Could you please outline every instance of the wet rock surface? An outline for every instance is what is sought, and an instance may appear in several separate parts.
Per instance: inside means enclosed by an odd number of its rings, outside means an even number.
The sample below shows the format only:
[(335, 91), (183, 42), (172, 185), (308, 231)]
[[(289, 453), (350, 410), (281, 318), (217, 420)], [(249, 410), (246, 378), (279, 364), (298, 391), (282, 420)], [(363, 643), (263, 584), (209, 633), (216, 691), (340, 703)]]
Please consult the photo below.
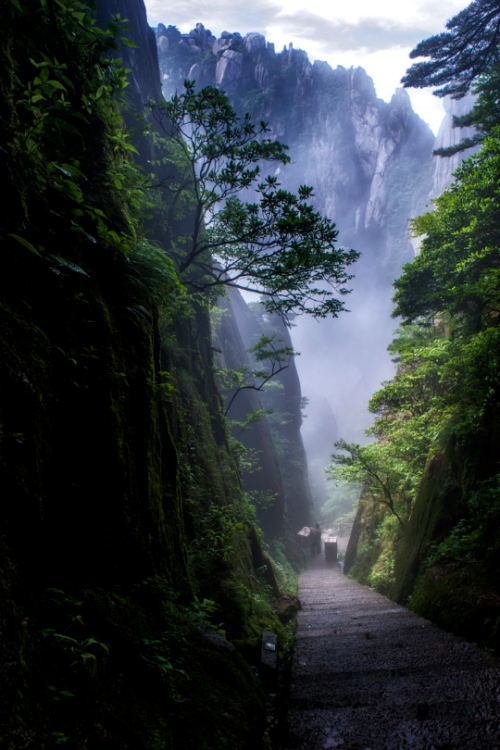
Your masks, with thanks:
[(326, 563), (323, 554), (309, 560), (307, 569), (301, 576), (299, 594), (303, 608), (299, 615), (292, 669), (288, 721), (289, 738), (286, 746), (300, 750), (332, 749), (349, 750), (395, 750), (410, 748), (421, 750), (451, 750), (457, 748), (480, 750), (500, 748), (500, 661), (476, 646), (446, 632), (401, 606), (343, 576), (336, 564)]

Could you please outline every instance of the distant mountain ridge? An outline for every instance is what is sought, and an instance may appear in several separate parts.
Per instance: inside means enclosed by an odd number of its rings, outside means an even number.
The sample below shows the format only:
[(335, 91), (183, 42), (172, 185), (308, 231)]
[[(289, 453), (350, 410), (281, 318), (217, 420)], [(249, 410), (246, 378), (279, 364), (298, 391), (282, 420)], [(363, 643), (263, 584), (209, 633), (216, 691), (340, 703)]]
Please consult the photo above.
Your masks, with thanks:
[(362, 68), (331, 68), (328, 63), (316, 61), (312, 65), (306, 53), (290, 45), (278, 53), (262, 34), (250, 33), (245, 36), (224, 31), (218, 40), (199, 23), (189, 34), (181, 35), (175, 28), (160, 24), (156, 30), (163, 89), (166, 97), (181, 88), (185, 78), (196, 80), (199, 86), (216, 85), (227, 91), (235, 108), (242, 113), (248, 110), (256, 121), (262, 119), (269, 123), (269, 137), (287, 143), (294, 163), (280, 172), (280, 181), (291, 190), (304, 182), (315, 187), (315, 206), (337, 222), (342, 244), (354, 246), (372, 259), (388, 281), (392, 281), (403, 264), (412, 259), (412, 247), (407, 241), (407, 218), (422, 211), (431, 192), (434, 137), (430, 129), (412, 109), (409, 97), (404, 89), (398, 89), (388, 104), (377, 97), (372, 80)]

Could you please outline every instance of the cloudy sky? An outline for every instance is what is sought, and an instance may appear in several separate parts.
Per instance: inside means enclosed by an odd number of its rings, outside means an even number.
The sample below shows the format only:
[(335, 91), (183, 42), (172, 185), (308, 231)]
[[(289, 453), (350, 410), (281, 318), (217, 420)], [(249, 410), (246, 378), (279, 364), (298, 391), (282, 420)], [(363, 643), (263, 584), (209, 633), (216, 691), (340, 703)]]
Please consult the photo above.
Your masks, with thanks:
[[(201, 22), (217, 36), (224, 30), (241, 32), (242, 36), (251, 31), (260, 32), (279, 49), (290, 42), (307, 52), (311, 61), (318, 59), (327, 61), (333, 66), (363, 66), (374, 80), (378, 96), (388, 101), (410, 63), (408, 56), (411, 49), (421, 40), (444, 29), (445, 22), (469, 4), (466, 0), (362, 0), (296, 0), (208, 0), (176, 0), (175, 4), (160, 0), (145, 0), (150, 25), (155, 26), (159, 22), (176, 25), (183, 32), (189, 31), (197, 22)], [(409, 90), (414, 108), (436, 133), (443, 115), (442, 103), (427, 90)]]

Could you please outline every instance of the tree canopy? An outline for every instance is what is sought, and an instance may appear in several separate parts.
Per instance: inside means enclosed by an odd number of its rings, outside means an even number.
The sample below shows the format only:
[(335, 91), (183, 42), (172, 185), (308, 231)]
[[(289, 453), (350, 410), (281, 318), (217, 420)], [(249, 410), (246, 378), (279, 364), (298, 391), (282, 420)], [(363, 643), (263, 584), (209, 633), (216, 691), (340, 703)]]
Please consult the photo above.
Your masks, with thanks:
[(410, 54), (410, 58), (427, 57), (430, 61), (414, 63), (402, 79), (403, 86), (421, 88), (435, 86), (440, 87), (433, 93), (440, 98), (449, 95), (457, 99), (462, 98), (478, 78), (499, 61), (500, 27), (500, 0), (475, 0), (470, 5), (447, 22), (446, 27), (448, 31), (433, 36), (419, 43)]
[(247, 115), (240, 121), (224, 92), (209, 86), (196, 94), (193, 82), (186, 81), (184, 93), (158, 105), (152, 105), (152, 113), (166, 137), (157, 139), (157, 148), (163, 152), (159, 162), (172, 165), (171, 173), (158, 185), (163, 191), (168, 215), (166, 224), (170, 229), (182, 215), (182, 226), (168, 241), (169, 254), (175, 261), (184, 284), (195, 291), (204, 292), (228, 286), (259, 293), (268, 312), (280, 314), (286, 321), (289, 314), (309, 314), (316, 318), (335, 316), (345, 307), (341, 297), (349, 293), (345, 286), (352, 277), (347, 270), (360, 255), (353, 250), (343, 250), (336, 246), (337, 231), (334, 223), (314, 210), (310, 202), (313, 192), (312, 187), (300, 186), (296, 195), (282, 189), (276, 176), (271, 175), (261, 178), (259, 162), (284, 165), (290, 161), (285, 146), (264, 137), (269, 130), (263, 121), (257, 129)]

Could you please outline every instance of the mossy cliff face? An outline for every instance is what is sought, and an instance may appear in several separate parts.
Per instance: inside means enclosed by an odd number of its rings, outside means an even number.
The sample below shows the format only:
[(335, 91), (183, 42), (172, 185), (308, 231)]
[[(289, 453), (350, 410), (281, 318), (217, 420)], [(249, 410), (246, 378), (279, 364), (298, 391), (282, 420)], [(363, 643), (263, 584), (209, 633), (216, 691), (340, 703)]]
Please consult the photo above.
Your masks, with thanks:
[(235, 455), (231, 449), (223, 418), (222, 401), (215, 379), (211, 331), (208, 308), (195, 306), (193, 317), (176, 327), (171, 336), (165, 336), (162, 351), (162, 364), (172, 375), (175, 390), (167, 407), (171, 429), (180, 457), (180, 474), (191, 581), (195, 593), (213, 598), (222, 608), (228, 636), (239, 641), (259, 637), (263, 628), (278, 631), (282, 640), (283, 632), (279, 622), (265, 602), (260, 585), (270, 586), (275, 596), (279, 594), (271, 563), (262, 549), (258, 536), (252, 528), (253, 511), (244, 498), (240, 474)]
[(388, 514), (386, 507), (376, 501), (369, 495), (362, 493), (352, 528), (345, 557), (344, 572), (365, 585), (375, 587), (383, 593), (387, 593), (390, 583), (393, 579), (394, 561), (394, 555), (400, 535), (395, 517)]
[(345, 572), (362, 583), (373, 586), (391, 598), (441, 626), (500, 654), (500, 579), (498, 571), (500, 548), (498, 493), (498, 454), (500, 438), (498, 425), (486, 418), (482, 428), (474, 433), (450, 438), (443, 450), (430, 461), (423, 476), (410, 517), (402, 531), (398, 529), (396, 520), (384, 506), (362, 497), (354, 523), (346, 555)]
[[(59, 49), (50, 16), (34, 3), (29, 14), (20, 17), (14, 5), (1, 15), (0, 79), (3, 91), (0, 127), (3, 139), (1, 185), (8, 202), (1, 226), (3, 265), (0, 283), (0, 658), (1, 687), (0, 745), (11, 750), (51, 748), (63, 743), (67, 748), (259, 748), (264, 730), (264, 702), (260, 683), (236, 649), (206, 624), (224, 623), (227, 634), (247, 654), (265, 626), (284, 634), (269, 605), (254, 565), (261, 566), (259, 542), (245, 518), (238, 469), (228, 449), (212, 368), (207, 309), (194, 307), (191, 318), (167, 328), (152, 297), (136, 291), (141, 272), (136, 259), (63, 224), (66, 198), (40, 191), (35, 171), (27, 170), (12, 147), (20, 112), (12, 95), (14, 64), (18, 76), (26, 74), (26, 54), (36, 56), (38, 46), (52, 57)], [(131, 224), (115, 188), (103, 186), (98, 200), (109, 226), (118, 234)], [(93, 152), (102, 153), (107, 123), (103, 119), (92, 135)], [(169, 401), (160, 372), (169, 370), (176, 390)], [(63, 164), (73, 156), (59, 144), (57, 158)], [(28, 246), (11, 235), (29, 238)]]
[[(251, 453), (256, 465), (243, 474), (244, 486), (247, 491), (274, 495), (271, 505), (259, 514), (259, 519), (268, 540), (282, 537), (284, 530), (283, 525), (285, 514), (285, 496), (282, 477), (271, 433), (267, 419), (263, 418), (242, 432), (236, 428), (237, 438)], [(244, 343), (242, 335), (247, 333), (244, 324), (248, 317), (248, 308), (238, 290), (231, 290), (230, 298), (221, 298), (218, 304), (223, 313), (214, 333), (214, 345), (219, 349), (218, 364), (222, 370), (238, 370), (244, 366), (250, 368), (251, 364), (246, 350), (255, 343), (248, 334)], [(244, 424), (251, 414), (263, 409), (260, 393), (251, 389), (239, 391), (228, 411), (228, 418)], [(234, 394), (230, 389), (225, 395), (227, 405)], [(253, 383), (257, 388), (259, 383)]]
[[(287, 366), (258, 392), (251, 389), (239, 391), (229, 409), (227, 418), (244, 423), (252, 412), (265, 409), (270, 411), (262, 420), (250, 425), (237, 436), (255, 460), (255, 465), (243, 475), (245, 489), (253, 492), (275, 495), (274, 502), (265, 510), (260, 509), (259, 518), (267, 540), (282, 538), (285, 531), (295, 533), (310, 523), (312, 502), (307, 473), (307, 461), (300, 430), (302, 422), (302, 394), (294, 359), (290, 356), (282, 364)], [(293, 348), (289, 330), (278, 316), (268, 316), (259, 303), (247, 304), (238, 290), (233, 289), (228, 297), (219, 300), (219, 307), (223, 312), (217, 325), (214, 342), (221, 351), (218, 362), (222, 370), (236, 370), (244, 365), (252, 369), (251, 355), (245, 352), (256, 345), (262, 335), (273, 337), (275, 346)], [(234, 394), (234, 390), (226, 392), (226, 404)], [(266, 365), (263, 370), (270, 371), (270, 367)], [(258, 387), (261, 380), (253, 383)], [(263, 369), (260, 365), (254, 369)]]
[(395, 582), (388, 593), (396, 601), (407, 603), (413, 610), (446, 628), (495, 651), (500, 654), (500, 581), (498, 565), (500, 546), (497, 473), (500, 438), (498, 423), (486, 419), (482, 429), (464, 439), (452, 438), (444, 451), (431, 462), (421, 484), (411, 517), (405, 529), (395, 559)]

